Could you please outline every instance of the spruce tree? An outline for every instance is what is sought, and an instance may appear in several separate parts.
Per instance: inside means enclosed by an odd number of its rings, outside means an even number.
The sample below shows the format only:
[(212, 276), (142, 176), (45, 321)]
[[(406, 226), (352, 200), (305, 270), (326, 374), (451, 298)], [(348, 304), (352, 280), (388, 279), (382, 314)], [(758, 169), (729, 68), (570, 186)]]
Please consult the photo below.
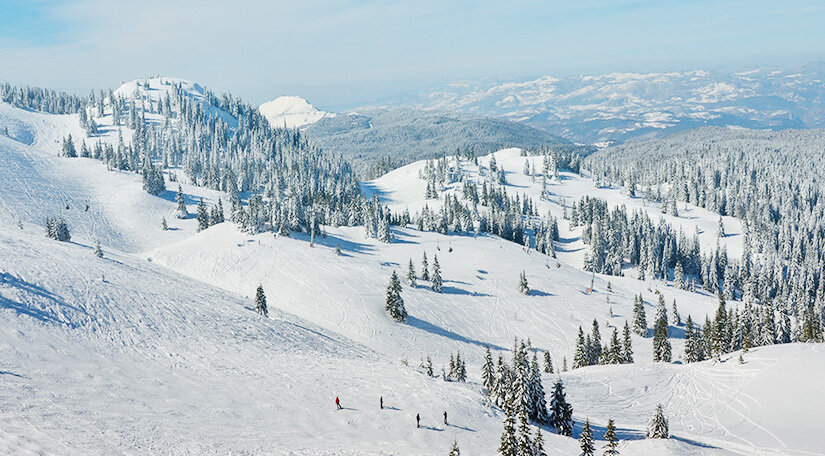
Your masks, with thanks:
[(165, 217), (162, 217), (161, 227), (164, 231), (168, 230), (168, 226)]
[(530, 367), (529, 387), (531, 419), (540, 424), (548, 423), (548, 414), (544, 388), (542, 383), (540, 370), (536, 353), (534, 353)]
[(556, 430), (558, 434), (568, 436), (572, 435), (573, 425), (572, 415), (573, 411), (572, 407), (567, 403), (563, 383), (561, 378), (557, 378), (556, 382), (554, 383), (549, 412), (549, 422)]
[(422, 268), (422, 272), (421, 279), (425, 281), (429, 281), (431, 279), (430, 278), (428, 270), (429, 269), (426, 252), (425, 251), (423, 255)]
[(210, 226), (209, 219), (209, 215), (205, 205), (202, 198), (201, 198), (198, 205), (197, 209), (198, 231), (204, 230)]
[(666, 321), (664, 318), (660, 318), (657, 323), (654, 333), (653, 342), (653, 356), (654, 362), (671, 362), (672, 357), (671, 354), (671, 345), (668, 339), (668, 329)]
[(176, 218), (183, 219), (188, 218), (189, 214), (186, 207), (185, 198), (180, 184), (175, 198), (177, 205), (175, 213)]
[(503, 426), (503, 430), (497, 454), (499, 456), (520, 456), (518, 450), (518, 442), (516, 433), (514, 417), (512, 411), (508, 411), (504, 420)]
[(547, 373), (554, 373), (553, 365), (551, 357), (549, 352), (545, 350), (544, 355), (544, 372)]
[(457, 443), (458, 442), (454, 440), (454, 442), (452, 446), (448, 456), (460, 456), (460, 452), (459, 447)]
[(583, 426), (579, 441), (580, 443), (580, 447), (582, 451), (581, 456), (594, 456), (595, 446), (594, 446), (592, 430), (588, 419), (586, 419), (584, 426)]
[(409, 287), (415, 288), (416, 286), (416, 275), (415, 270), (412, 259), (410, 258), (408, 267), (407, 278), (407, 283)]
[(633, 317), (633, 329), (635, 333), (643, 337), (647, 337), (648, 333), (646, 316), (644, 308), (644, 303), (641, 295), (634, 298)]
[(264, 316), (268, 316), (268, 312), (267, 303), (263, 287), (259, 285), (256, 290), (255, 305), (255, 309), (257, 313)]
[(386, 292), (386, 303), (385, 308), (392, 319), (398, 322), (406, 322), (407, 314), (403, 300), (400, 294), (401, 286), (397, 275), (395, 271), (393, 271)]
[(646, 436), (649, 439), (665, 439), (669, 438), (669, 432), (667, 419), (665, 418), (661, 404), (658, 404), (653, 418), (650, 423)]
[(604, 439), (606, 442), (604, 449), (603, 456), (619, 456), (618, 446), (618, 442), (615, 425), (613, 419), (609, 419), (606, 431), (604, 435)]
[(623, 331), (622, 362), (625, 363), (632, 363), (634, 362), (631, 337), (629, 325), (626, 319)]
[(519, 413), (518, 442), (518, 455), (533, 455), (533, 442), (528, 419), (528, 414), (526, 410), (522, 409)]
[(530, 290), (526, 277), (525, 271), (520, 272), (520, 276), (518, 288), (519, 293), (526, 295), (530, 295)]
[(486, 393), (489, 397), (492, 393), (495, 385), (495, 373), (493, 363), (489, 346), (486, 346), (485, 353), (485, 360), (482, 369), (482, 385), (486, 391)]
[(584, 367), (589, 365), (589, 351), (585, 341), (583, 330), (580, 325), (578, 332), (577, 338), (576, 349), (574, 356), (573, 365), (573, 369)]
[(431, 286), (432, 290), (438, 293), (442, 293), (442, 280), (440, 272), (440, 267), (438, 261), (437, 255), (435, 255), (433, 261), (433, 269)]
[(102, 258), (104, 255), (100, 244), (99, 241), (97, 241), (95, 247), (94, 253), (98, 258)]

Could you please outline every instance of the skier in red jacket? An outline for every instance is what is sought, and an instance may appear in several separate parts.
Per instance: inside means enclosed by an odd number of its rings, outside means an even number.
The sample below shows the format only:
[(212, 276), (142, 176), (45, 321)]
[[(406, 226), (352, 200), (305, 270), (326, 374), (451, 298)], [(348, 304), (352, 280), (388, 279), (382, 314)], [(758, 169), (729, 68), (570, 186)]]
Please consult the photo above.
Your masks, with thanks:
[(335, 400), (335, 404), (336, 404), (338, 410), (342, 409), (339, 398), (336, 396)]

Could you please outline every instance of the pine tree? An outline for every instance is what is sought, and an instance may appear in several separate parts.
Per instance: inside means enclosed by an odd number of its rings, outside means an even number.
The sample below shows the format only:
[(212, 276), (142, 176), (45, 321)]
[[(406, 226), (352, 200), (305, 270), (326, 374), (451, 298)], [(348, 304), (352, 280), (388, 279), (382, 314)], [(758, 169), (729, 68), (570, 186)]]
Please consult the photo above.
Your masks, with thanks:
[(680, 326), (682, 323), (681, 317), (678, 311), (677, 306), (677, 304), (675, 298), (672, 305), (673, 323), (676, 326)]
[(695, 352), (696, 346), (695, 342), (694, 327), (692, 319), (689, 314), (686, 321), (685, 332), (685, 349), (684, 358), (686, 363), (696, 362), (698, 360)]
[(499, 456), (520, 456), (518, 450), (518, 443), (515, 426), (514, 417), (512, 412), (507, 412), (503, 425), (503, 430), (500, 443), (497, 454)]
[(634, 322), (633, 327), (634, 332), (639, 335), (643, 337), (647, 337), (648, 333), (646, 316), (644, 308), (644, 303), (641, 295), (634, 298), (633, 317)]
[(425, 371), (428, 376), (430, 377), (434, 377), (434, 373), (433, 366), (430, 356), (428, 355), (426, 359), (425, 367)]
[(626, 319), (623, 331), (623, 342), (622, 347), (623, 363), (633, 363), (634, 361), (633, 356), (632, 343), (629, 325)]
[(408, 314), (405, 308), (403, 300), (400, 294), (401, 286), (397, 275), (395, 271), (393, 271), (386, 293), (386, 303), (385, 308), (393, 319), (398, 322), (405, 322)]
[(209, 219), (209, 215), (207, 211), (206, 207), (202, 199), (200, 199), (197, 209), (198, 231), (204, 230), (210, 226)]
[(607, 363), (612, 364), (622, 364), (624, 357), (622, 351), (622, 346), (618, 336), (618, 329), (614, 327), (613, 330), (610, 341), (610, 344), (607, 356)]
[(549, 419), (548, 414), (544, 388), (542, 383), (540, 370), (536, 353), (534, 353), (530, 368), (529, 387), (531, 419), (540, 424), (547, 423)]
[(544, 372), (547, 373), (554, 373), (553, 365), (551, 357), (549, 352), (545, 350), (544, 355)]
[(573, 409), (567, 402), (563, 384), (561, 378), (557, 378), (553, 388), (550, 406), (549, 417), (549, 422), (556, 430), (558, 434), (568, 436), (572, 435), (573, 425), (572, 417)]
[(188, 218), (189, 214), (186, 207), (185, 198), (180, 184), (175, 198), (177, 205), (175, 213), (176, 218), (183, 219)]
[(442, 280), (440, 272), (440, 267), (438, 261), (437, 255), (435, 255), (433, 261), (433, 269), (431, 285), (432, 290), (438, 293), (442, 293)]
[(166, 217), (162, 217), (162, 221), (161, 226), (162, 230), (166, 231), (168, 228), (167, 222), (165, 218)]
[(654, 333), (653, 342), (653, 354), (654, 362), (671, 362), (671, 345), (668, 339), (668, 329), (666, 321), (664, 318), (660, 318), (657, 323)]
[(658, 301), (654, 323), (654, 328), (658, 323), (658, 321), (663, 319), (666, 325), (669, 323), (667, 313), (665, 302), (663, 295), (664, 294), (658, 293)]
[(416, 286), (416, 274), (412, 259), (410, 259), (409, 262), (407, 276), (407, 283), (409, 287), (415, 288)]
[(589, 365), (589, 350), (585, 341), (583, 330), (579, 327), (577, 338), (576, 349), (574, 356), (573, 365), (572, 364), (573, 369), (581, 368)]
[(727, 352), (730, 343), (728, 315), (725, 305), (727, 305), (721, 291), (719, 294), (719, 306), (714, 321), (712, 338), (713, 344), (713, 351), (716, 356)]
[(268, 314), (267, 302), (262, 285), (259, 285), (256, 290), (255, 305), (255, 309), (257, 313), (266, 317)]
[(422, 272), (421, 279), (425, 281), (429, 281), (431, 279), (430, 278), (428, 270), (429, 269), (426, 252), (425, 251), (423, 255), (422, 268)]
[(459, 447), (457, 443), (457, 441), (454, 441), (448, 456), (460, 456), (460, 452)]
[(104, 255), (100, 244), (97, 240), (94, 252), (94, 255), (98, 257), (98, 258), (102, 258)]
[(665, 418), (661, 404), (658, 404), (655, 414), (649, 426), (646, 436), (649, 439), (665, 439), (669, 438), (669, 432), (667, 419)]
[(491, 396), (493, 392), (495, 384), (495, 373), (493, 363), (489, 346), (486, 346), (485, 355), (485, 360), (482, 369), (482, 385), (486, 391), (487, 395)]
[(595, 449), (593, 439), (593, 435), (591, 427), (588, 418), (585, 422), (580, 437), (580, 447), (582, 451), (581, 456), (593, 456)]
[(518, 289), (519, 293), (526, 295), (530, 295), (530, 290), (526, 277), (525, 271), (522, 271), (520, 274), (519, 284)]
[(618, 446), (618, 442), (616, 434), (616, 430), (615, 425), (613, 419), (609, 419), (606, 431), (604, 435), (604, 439), (606, 442), (604, 449), (603, 456), (619, 456)]
[(528, 414), (526, 410), (522, 409), (519, 414), (518, 443), (518, 455), (533, 455), (533, 442), (528, 419)]
[(591, 343), (589, 349), (589, 364), (594, 365), (598, 364), (602, 354), (602, 347), (599, 327), (598, 323), (596, 319), (594, 319), (592, 324), (591, 335)]

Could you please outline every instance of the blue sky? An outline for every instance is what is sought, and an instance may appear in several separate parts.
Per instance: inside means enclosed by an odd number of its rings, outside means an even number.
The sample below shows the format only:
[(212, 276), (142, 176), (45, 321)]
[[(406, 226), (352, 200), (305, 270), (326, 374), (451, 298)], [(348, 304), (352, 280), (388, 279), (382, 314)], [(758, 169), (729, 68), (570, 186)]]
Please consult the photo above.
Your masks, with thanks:
[(620, 71), (665, 71), (691, 69), (743, 69), (755, 66), (789, 66), (825, 58), (825, 1), (702, 0), (660, 1), (637, 0), (449, 1), (359, 1), (147, 0), (127, 2), (108, 0), (0, 0), (0, 80), (81, 92), (100, 87), (116, 87), (123, 80), (158, 74), (191, 78), (219, 92), (227, 90), (257, 104), (283, 94), (301, 95), (322, 108), (336, 110), (403, 99), (450, 81), (483, 78), (523, 80), (543, 75), (559, 76)]

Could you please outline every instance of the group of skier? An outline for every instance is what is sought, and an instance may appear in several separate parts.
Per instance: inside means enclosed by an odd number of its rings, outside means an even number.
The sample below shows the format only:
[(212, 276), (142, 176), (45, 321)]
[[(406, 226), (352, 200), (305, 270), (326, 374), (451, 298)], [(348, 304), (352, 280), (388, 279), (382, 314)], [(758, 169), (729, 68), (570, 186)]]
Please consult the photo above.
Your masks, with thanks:
[[(344, 409), (341, 405), (339, 397), (335, 396), (335, 404), (338, 410)], [(448, 418), (447, 411), (443, 411), (443, 421), (444, 425), (448, 425)], [(416, 414), (416, 428), (420, 428), (421, 422), (420, 414)], [(384, 410), (383, 396), (379, 396), (379, 405), (380, 409)]]

